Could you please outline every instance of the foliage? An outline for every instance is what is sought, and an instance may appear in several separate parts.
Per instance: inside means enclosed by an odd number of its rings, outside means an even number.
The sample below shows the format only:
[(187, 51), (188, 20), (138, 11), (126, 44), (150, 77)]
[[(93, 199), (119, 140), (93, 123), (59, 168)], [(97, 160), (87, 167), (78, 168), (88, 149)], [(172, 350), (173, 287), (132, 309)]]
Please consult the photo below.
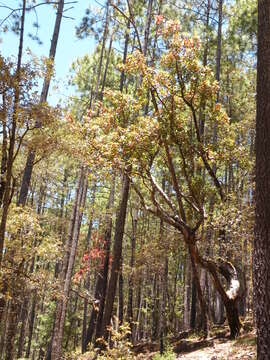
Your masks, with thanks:
[[(101, 353), (99, 349), (95, 349), (89, 352), (85, 353), (85, 355), (79, 356), (75, 358), (77, 359), (83, 360), (90, 358), (88, 357), (96, 355), (96, 359), (101, 360), (131, 360), (136, 359), (132, 352), (131, 347), (132, 345), (128, 339), (130, 333), (129, 324), (125, 323), (120, 325), (118, 330), (111, 328), (110, 331), (111, 336), (110, 338), (110, 342), (112, 346), (104, 341), (102, 338), (97, 341), (102, 344), (102, 348), (106, 347)], [(113, 319), (118, 323), (118, 319)]]
[[(128, 336), (130, 333), (129, 325), (126, 323), (122, 324), (124, 325), (120, 325), (119, 330), (116, 330), (112, 328), (110, 329), (111, 337), (111, 341), (114, 347), (110, 347), (110, 345), (105, 343), (106, 349), (106, 350), (101, 353), (98, 357), (99, 360), (118, 360), (116, 359), (125, 360), (130, 360), (134, 359), (134, 355), (132, 354), (130, 341), (128, 340)], [(101, 343), (104, 340), (100, 339)]]
[(176, 355), (175, 354), (171, 348), (167, 348), (163, 355), (159, 354), (155, 354), (153, 358), (153, 360), (174, 360), (176, 359)]

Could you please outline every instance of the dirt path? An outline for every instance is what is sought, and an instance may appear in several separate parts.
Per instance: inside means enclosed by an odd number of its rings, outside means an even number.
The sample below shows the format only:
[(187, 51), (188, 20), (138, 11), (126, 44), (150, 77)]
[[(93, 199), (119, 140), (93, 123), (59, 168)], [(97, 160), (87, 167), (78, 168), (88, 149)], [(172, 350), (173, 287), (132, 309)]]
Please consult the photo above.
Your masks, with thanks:
[(235, 341), (225, 340), (224, 339), (215, 341), (214, 346), (205, 348), (195, 351), (186, 354), (178, 355), (177, 359), (182, 360), (182, 359), (191, 360), (245, 360), (252, 360), (256, 359), (255, 340), (253, 335), (242, 337)]

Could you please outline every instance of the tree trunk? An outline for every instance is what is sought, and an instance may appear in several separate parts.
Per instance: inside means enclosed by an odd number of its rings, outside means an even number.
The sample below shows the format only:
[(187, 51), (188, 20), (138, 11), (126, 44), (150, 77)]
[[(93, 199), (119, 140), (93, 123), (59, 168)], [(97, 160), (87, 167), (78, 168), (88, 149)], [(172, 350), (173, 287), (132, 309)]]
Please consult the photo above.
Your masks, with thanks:
[(28, 334), (28, 340), (26, 352), (26, 358), (28, 358), (30, 356), (31, 346), (33, 336), (34, 324), (35, 320), (35, 316), (37, 300), (37, 293), (35, 292), (33, 296), (32, 305), (30, 311), (29, 327)]
[(12, 122), (10, 127), (9, 136), (10, 135), (8, 152), (7, 153), (6, 168), (5, 189), (3, 197), (3, 204), (1, 220), (0, 227), (0, 265), (1, 267), (3, 252), (4, 244), (8, 211), (11, 199), (10, 197), (12, 193), (11, 188), (12, 170), (14, 159), (14, 153), (16, 142), (16, 133), (18, 117), (18, 113), (20, 97), (21, 68), (24, 36), (24, 28), (26, 8), (26, 0), (23, 1), (21, 20), (20, 23), (20, 36), (18, 54), (17, 64), (16, 71), (16, 83), (14, 91), (14, 101), (12, 118)]
[[(223, 10), (223, 0), (219, 0), (218, 3), (218, 34), (217, 39), (216, 60), (216, 80), (220, 83), (221, 64), (222, 42), (222, 32)], [(219, 294), (217, 292), (216, 307), (216, 312), (215, 317), (218, 324), (223, 324), (224, 322), (224, 306), (222, 302), (222, 300)], [(215, 124), (214, 129), (214, 137), (213, 141), (215, 145), (217, 142), (217, 129)], [(217, 93), (217, 102), (219, 102), (220, 94), (219, 90)], [(214, 165), (214, 171), (216, 171), (216, 165)]]
[[(161, 318), (160, 323), (159, 329), (160, 347), (160, 352), (161, 356), (163, 354), (165, 350), (165, 346), (164, 337), (166, 337), (168, 332), (167, 323), (166, 310), (168, 295), (168, 262), (168, 255), (166, 255), (165, 258), (163, 270), (162, 275), (162, 295), (160, 307), (160, 313), (161, 311), (160, 318)], [(160, 241), (163, 242), (164, 230), (164, 224), (162, 220), (160, 220)], [(165, 180), (163, 177), (162, 182), (162, 189), (165, 190)]]
[[(217, 40), (216, 59), (216, 79), (219, 83), (220, 80), (221, 66), (221, 62), (222, 42), (222, 32), (223, 12), (223, 0), (219, 0), (218, 3), (218, 33)], [(218, 90), (217, 97), (217, 103), (219, 100), (219, 92)]]
[(190, 293), (191, 273), (191, 269), (189, 256), (190, 255), (186, 254), (185, 269), (185, 281), (184, 300), (184, 324), (185, 330), (188, 330), (190, 327)]
[(194, 275), (192, 279), (191, 294), (191, 301), (190, 318), (190, 323), (189, 325), (192, 330), (194, 330), (196, 326), (196, 315), (197, 311), (196, 307), (197, 301), (197, 292), (195, 280)]
[[(10, 131), (10, 137), (9, 146), (7, 154), (5, 186), (3, 198), (3, 204), (0, 228), (0, 265), (1, 267), (3, 252), (6, 229), (7, 217), (12, 194), (11, 188), (12, 170), (14, 159), (14, 151), (16, 143), (16, 132), (18, 117), (18, 113), (20, 96), (21, 67), (24, 36), (24, 28), (26, 8), (26, 0), (24, 0), (22, 6), (22, 12), (20, 22), (20, 35), (16, 73), (16, 83), (14, 91), (14, 105), (12, 117), (12, 121)], [(14, 338), (16, 330), (17, 313), (18, 309), (17, 288), (11, 288), (11, 293), (13, 297), (10, 304), (9, 309), (8, 324), (6, 334), (6, 349), (5, 360), (11, 360), (14, 358)], [(1, 314), (4, 308), (6, 300), (5, 298), (6, 292), (2, 292), (3, 299), (1, 302)], [(4, 277), (2, 288), (8, 291), (10, 287), (6, 285), (6, 280)], [(13, 278), (10, 280), (15, 287)], [(13, 263), (12, 255), (11, 253), (11, 263)]]
[(207, 308), (200, 284), (199, 276), (197, 266), (196, 258), (193, 253), (192, 246), (190, 246), (189, 249), (191, 260), (193, 276), (196, 288), (196, 291), (200, 305), (201, 317), (201, 328), (203, 332), (205, 338), (207, 337), (208, 333), (208, 325), (207, 312)]
[(87, 346), (92, 340), (93, 335), (96, 327), (96, 339), (100, 337), (100, 332), (103, 316), (104, 305), (106, 293), (109, 268), (110, 256), (111, 241), (112, 227), (112, 211), (114, 203), (115, 187), (115, 178), (113, 178), (109, 197), (108, 202), (106, 209), (107, 212), (105, 222), (104, 241), (104, 245), (105, 255), (103, 268), (102, 273), (98, 274), (95, 291), (95, 301), (98, 302), (98, 310), (95, 304), (92, 310), (90, 318), (88, 327), (85, 338), (83, 341), (82, 353), (86, 352)]
[(135, 333), (134, 338), (135, 338), (134, 342), (140, 340), (140, 331), (141, 316), (143, 304), (144, 296), (144, 280), (143, 277), (138, 287), (137, 298), (137, 310), (135, 328)]
[(129, 176), (126, 172), (123, 177), (123, 185), (120, 204), (116, 220), (115, 231), (113, 252), (113, 256), (110, 280), (109, 280), (107, 296), (105, 309), (102, 327), (102, 332), (104, 335), (104, 337), (107, 341), (109, 333), (107, 327), (110, 323), (113, 311), (113, 307), (116, 291), (117, 280), (120, 267), (122, 252), (122, 246), (127, 206), (128, 199), (130, 186), (130, 180)]
[[(50, 83), (52, 75), (52, 68), (55, 57), (56, 51), (59, 35), (61, 22), (63, 15), (64, 4), (64, 0), (59, 0), (57, 7), (57, 13), (55, 22), (53, 35), (50, 48), (49, 55), (50, 59), (52, 62), (48, 67), (45, 75), (41, 94), (40, 99), (40, 104), (46, 102), (48, 94)], [(25, 167), (19, 195), (18, 204), (23, 206), (25, 205), (29, 189), (35, 157), (35, 151), (30, 149), (27, 159)], [(38, 119), (36, 121), (36, 126), (39, 127), (41, 126)]]
[(8, 320), (8, 324), (6, 334), (6, 339), (5, 356), (5, 360), (14, 360), (14, 338), (16, 331), (16, 327), (13, 325), (17, 323), (18, 309), (19, 304), (13, 299), (12, 300), (9, 307)]
[(122, 263), (123, 261), (121, 257), (120, 264), (118, 287), (118, 317), (120, 327), (123, 323), (124, 301), (123, 296), (123, 285), (124, 283), (122, 271)]
[(239, 316), (237, 304), (235, 300), (233, 300), (235, 299), (224, 302), (224, 304), (226, 311), (227, 318), (230, 329), (230, 337), (233, 339), (237, 337), (239, 335), (241, 327), (241, 323), (239, 319)]
[[(128, 168), (126, 173), (124, 173), (123, 180), (123, 186), (119, 208), (116, 219), (115, 230), (113, 253), (113, 257), (110, 280), (109, 281), (107, 294), (106, 303), (104, 310), (104, 314), (100, 328), (98, 332), (99, 337), (103, 336), (107, 341), (108, 335), (107, 327), (110, 323), (113, 310), (113, 305), (116, 292), (116, 287), (121, 263), (122, 251), (122, 245), (124, 229), (126, 217), (127, 202), (128, 200), (130, 184), (130, 180), (128, 174)], [(126, 61), (128, 51), (129, 37), (129, 31), (126, 32), (122, 64), (123, 62), (123, 65)], [(125, 81), (125, 73), (123, 70), (121, 73), (119, 90), (122, 92), (124, 87)], [(128, 31), (130, 26), (130, 22), (128, 22)], [(128, 124), (122, 124), (125, 126)]]
[[(226, 310), (226, 313), (230, 329), (231, 337), (234, 338), (238, 336), (240, 331), (241, 325), (238, 312), (237, 303), (241, 295), (240, 292), (240, 283), (238, 279), (238, 275), (236, 269), (231, 263), (221, 259), (216, 263), (213, 261), (207, 259), (203, 259), (200, 255), (197, 248), (194, 244), (190, 243), (189, 246), (191, 255), (196, 263), (200, 265), (208, 271), (212, 275), (215, 287), (221, 297)], [(228, 289), (229, 290), (225, 291), (219, 278), (218, 273), (223, 276), (226, 280), (228, 284)]]
[(7, 147), (8, 143), (7, 122), (7, 117), (6, 98), (5, 94), (3, 91), (2, 97), (3, 109), (1, 112), (1, 119), (3, 135), (2, 140), (2, 144), (1, 165), (1, 170), (0, 191), (0, 206), (2, 206), (3, 197), (6, 185), (5, 175), (7, 168)]
[(128, 294), (127, 315), (127, 320), (129, 324), (131, 333), (130, 337), (133, 344), (134, 342), (135, 330), (134, 326), (133, 313), (133, 294), (134, 280), (134, 276), (133, 271), (134, 273), (135, 257), (136, 246), (137, 226), (138, 218), (138, 214), (137, 210), (135, 214), (133, 217), (132, 210), (131, 208), (132, 224), (131, 249), (130, 266), (130, 274), (128, 284)]
[(21, 308), (21, 325), (20, 334), (18, 342), (18, 345), (17, 358), (21, 358), (23, 354), (24, 343), (25, 339), (25, 332), (27, 323), (28, 307), (28, 294), (25, 294), (25, 298), (23, 302), (23, 304)]
[[(85, 341), (86, 337), (87, 327), (87, 318), (88, 304), (88, 300), (84, 299), (83, 317), (82, 338), (82, 353), (86, 351)], [(90, 245), (92, 233), (93, 223), (93, 213), (89, 223), (88, 231), (86, 241), (86, 246), (85, 248), (88, 253), (90, 252)], [(86, 278), (84, 286), (87, 291), (91, 290), (90, 289), (90, 258), (88, 264), (89, 268), (87, 270)], [(93, 206), (94, 208), (95, 201), (96, 185), (94, 185), (93, 190), (92, 208)]]
[(152, 10), (153, 0), (149, 0), (148, 2), (147, 13), (145, 26), (144, 33), (144, 39), (143, 50), (143, 54), (145, 55), (147, 54), (149, 39), (150, 29), (152, 18)]
[(3, 359), (4, 346), (5, 342), (7, 327), (8, 310), (9, 310), (7, 305), (6, 313), (5, 311), (3, 322), (1, 331), (0, 346), (0, 359)]
[(101, 92), (101, 96), (102, 97), (98, 96), (100, 83), (101, 77), (102, 66), (104, 55), (106, 42), (107, 40), (109, 30), (110, 10), (110, 1), (107, 1), (106, 6), (106, 11), (105, 22), (102, 39), (101, 51), (100, 54), (98, 67), (97, 72), (97, 76), (96, 87), (93, 100), (93, 103), (103, 97), (103, 92)]
[(225, 319), (224, 314), (224, 306), (221, 297), (218, 293), (216, 293), (216, 297), (215, 312), (215, 320), (218, 325), (220, 325), (224, 324)]
[(158, 340), (157, 339), (159, 335), (160, 311), (160, 284), (159, 277), (157, 273), (155, 273), (153, 281), (152, 290), (153, 295), (152, 298), (153, 303), (152, 304), (152, 335), (151, 337), (152, 341)]
[(86, 195), (87, 189), (87, 180), (85, 170), (82, 166), (80, 173), (76, 193), (76, 197), (74, 201), (72, 219), (71, 217), (70, 223), (69, 238), (67, 242), (66, 250), (65, 259), (63, 266), (61, 277), (63, 286), (63, 298), (58, 300), (56, 312), (56, 320), (55, 324), (52, 344), (51, 359), (53, 360), (57, 360), (61, 359), (62, 349), (62, 343), (66, 313), (67, 305), (69, 294), (72, 275), (76, 252), (80, 229), (82, 215), (85, 202)]
[(270, 190), (269, 182), (270, 176), (270, 106), (269, 108), (270, 89), (270, 0), (258, 0), (258, 51), (257, 74), (257, 108), (256, 131), (256, 179), (255, 202), (255, 237), (254, 242), (253, 265), (254, 305), (256, 317), (257, 333), (257, 360), (269, 359), (270, 339), (270, 294), (269, 290), (270, 278)]

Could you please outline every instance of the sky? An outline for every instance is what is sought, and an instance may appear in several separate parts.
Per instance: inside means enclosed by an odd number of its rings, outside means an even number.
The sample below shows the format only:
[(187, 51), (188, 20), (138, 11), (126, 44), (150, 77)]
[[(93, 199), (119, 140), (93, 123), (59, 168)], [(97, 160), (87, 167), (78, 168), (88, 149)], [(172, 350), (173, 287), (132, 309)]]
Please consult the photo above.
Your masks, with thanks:
[[(100, 6), (95, 0), (77, 0), (77, 3), (71, 4), (65, 6), (66, 11), (64, 15), (74, 19), (66, 18), (62, 19), (55, 61), (55, 68), (56, 78), (54, 82), (51, 86), (48, 100), (51, 105), (55, 105), (60, 101), (64, 102), (68, 97), (74, 93), (75, 89), (67, 85), (67, 78), (71, 64), (77, 58), (89, 53), (93, 53), (95, 46), (95, 42), (93, 37), (89, 37), (83, 40), (77, 39), (75, 33), (75, 26), (78, 26), (87, 8), (91, 5), (91, 8)], [(37, 8), (36, 12), (26, 13), (25, 26), (24, 54), (26, 54), (27, 47), (37, 56), (48, 56), (54, 25), (56, 14), (56, 9), (53, 9), (52, 5), (42, 5)], [(0, 52), (5, 56), (16, 56), (18, 52), (18, 47), (19, 37), (10, 32), (3, 34), (3, 26), (0, 30)], [(1, 6), (7, 6), (11, 8), (18, 8), (19, 0), (0, 0), (0, 19), (0, 23), (11, 11)], [(31, 39), (27, 34), (31, 32), (35, 34), (36, 30), (32, 27), (34, 22), (38, 22), (39, 26), (37, 35), (44, 44), (40, 45)], [(36, 2), (39, 3), (44, 2), (41, 0)], [(65, 0), (68, 2), (74, 0)]]

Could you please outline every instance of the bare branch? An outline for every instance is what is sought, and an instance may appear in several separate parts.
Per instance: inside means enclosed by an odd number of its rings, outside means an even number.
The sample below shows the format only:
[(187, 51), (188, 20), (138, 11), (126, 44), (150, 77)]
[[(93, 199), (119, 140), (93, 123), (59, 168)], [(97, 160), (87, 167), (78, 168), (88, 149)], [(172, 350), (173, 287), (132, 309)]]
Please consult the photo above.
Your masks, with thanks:
[(117, 6), (113, 3), (111, 3), (111, 6), (115, 9), (127, 20), (131, 23), (135, 31), (140, 51), (143, 53), (142, 48), (142, 47), (139, 35), (138, 30), (134, 21), (131, 11), (130, 5), (128, 1), (127, 0), (129, 11), (130, 16), (128, 16)]
[(166, 140), (164, 138), (163, 142), (165, 149), (167, 157), (169, 170), (171, 174), (173, 183), (173, 186), (176, 193), (180, 214), (184, 222), (186, 222), (186, 217), (182, 201), (182, 195), (179, 186), (175, 171), (174, 166), (170, 153), (169, 147)]
[(177, 210), (176, 208), (167, 195), (162, 189), (156, 181), (154, 177), (152, 176), (150, 172), (149, 173), (149, 177), (151, 181), (152, 185), (158, 192), (169, 206), (173, 211), (175, 214), (175, 215), (177, 214)]

